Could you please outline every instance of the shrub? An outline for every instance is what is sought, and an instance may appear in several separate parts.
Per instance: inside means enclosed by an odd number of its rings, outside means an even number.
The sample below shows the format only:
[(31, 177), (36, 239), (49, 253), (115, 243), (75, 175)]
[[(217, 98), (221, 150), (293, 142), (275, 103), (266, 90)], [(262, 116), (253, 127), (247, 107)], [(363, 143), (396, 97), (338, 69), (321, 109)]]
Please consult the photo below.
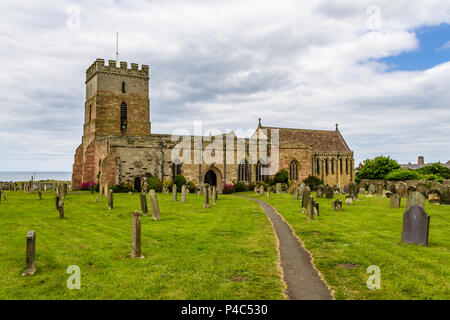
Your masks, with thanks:
[(180, 175), (182, 174), (178, 175), (174, 178), (173, 182), (177, 187), (177, 191), (180, 192), (181, 192), (181, 190), (182, 186), (187, 184), (186, 178), (182, 175)]
[(417, 172), (409, 170), (403, 169), (397, 169), (392, 171), (384, 177), (386, 178), (384, 179), (391, 181), (400, 181), (411, 180), (415, 180), (419, 179), (419, 176)]
[(154, 176), (147, 178), (148, 188), (148, 190), (152, 190), (152, 189), (156, 192), (162, 192), (162, 184), (158, 177)]
[(129, 184), (123, 183), (120, 184), (115, 186), (113, 186), (110, 188), (113, 192), (114, 193), (125, 193), (132, 192), (134, 191), (133, 187)]
[(190, 193), (195, 193), (197, 189), (197, 187), (194, 181), (190, 180), (192, 181), (189, 181), (187, 185)]
[(366, 159), (358, 171), (356, 175), (356, 180), (360, 181), (362, 179), (385, 179), (386, 175), (387, 175), (392, 171), (401, 168), (397, 161), (389, 158), (391, 157), (378, 156), (373, 159)]
[(255, 183), (249, 183), (248, 188), (249, 191), (253, 191), (256, 185)]
[(163, 184), (166, 188), (170, 190), (170, 188), (171, 188), (173, 184), (172, 180), (165, 180), (163, 183)]
[(287, 184), (289, 179), (289, 175), (287, 170), (283, 169), (281, 169), (281, 170), (277, 172), (275, 176), (274, 181), (275, 185), (277, 183)]
[(322, 184), (324, 184), (323, 180), (315, 176), (307, 176), (309, 177), (302, 181), (313, 191), (316, 191), (318, 186)]
[(242, 192), (247, 191), (249, 190), (247, 185), (243, 182), (237, 182), (234, 184), (234, 188), (235, 192)]
[(223, 193), (226, 194), (230, 194), (234, 192), (235, 185), (231, 184), (226, 184), (223, 189)]
[(440, 177), (444, 179), (450, 179), (450, 169), (443, 165), (439, 163), (433, 163), (433, 164), (425, 166), (416, 170), (417, 173), (421, 174), (430, 175), (434, 175)]
[(78, 190), (85, 191), (89, 191), (91, 186), (92, 185), (96, 185), (92, 182), (85, 182), (83, 183), (78, 186)]
[(269, 186), (273, 186), (275, 183), (273, 178), (269, 178), (268, 180), (267, 178), (267, 183)]

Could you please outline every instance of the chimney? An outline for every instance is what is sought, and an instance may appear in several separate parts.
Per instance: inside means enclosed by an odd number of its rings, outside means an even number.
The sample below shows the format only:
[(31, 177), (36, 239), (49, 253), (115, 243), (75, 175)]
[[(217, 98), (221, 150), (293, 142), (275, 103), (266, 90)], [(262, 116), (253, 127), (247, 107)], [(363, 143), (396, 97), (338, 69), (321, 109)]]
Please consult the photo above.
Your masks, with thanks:
[(420, 165), (424, 165), (425, 164), (424, 161), (424, 156), (419, 156), (418, 159), (418, 164)]

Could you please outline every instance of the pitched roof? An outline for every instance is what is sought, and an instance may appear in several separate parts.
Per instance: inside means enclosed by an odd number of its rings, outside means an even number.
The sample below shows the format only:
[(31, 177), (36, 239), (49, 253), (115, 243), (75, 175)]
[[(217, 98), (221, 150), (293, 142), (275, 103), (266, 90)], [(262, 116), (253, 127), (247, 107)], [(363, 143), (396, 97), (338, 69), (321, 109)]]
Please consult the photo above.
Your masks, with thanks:
[[(272, 127), (260, 126), (261, 129), (279, 129), (279, 143), (294, 141), (300, 142), (312, 146), (313, 151), (324, 152), (346, 152), (351, 151), (339, 131), (339, 130), (330, 131), (322, 130), (318, 130), (298, 129), (288, 128)], [(269, 137), (271, 135), (269, 130), (268, 133)]]

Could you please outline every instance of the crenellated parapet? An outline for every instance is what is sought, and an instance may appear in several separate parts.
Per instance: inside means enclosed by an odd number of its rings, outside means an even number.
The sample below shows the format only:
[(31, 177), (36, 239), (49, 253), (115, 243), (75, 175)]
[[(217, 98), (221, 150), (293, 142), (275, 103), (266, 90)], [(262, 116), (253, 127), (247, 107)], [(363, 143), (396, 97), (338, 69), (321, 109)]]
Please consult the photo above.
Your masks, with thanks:
[(86, 71), (86, 83), (95, 75), (98, 73), (104, 73), (108, 74), (140, 78), (149, 79), (149, 65), (141, 65), (141, 69), (138, 68), (138, 64), (134, 63), (130, 64), (131, 68), (129, 70), (127, 62), (120, 62), (118, 67), (115, 60), (109, 60), (107, 65), (105, 65), (105, 60), (98, 58)]

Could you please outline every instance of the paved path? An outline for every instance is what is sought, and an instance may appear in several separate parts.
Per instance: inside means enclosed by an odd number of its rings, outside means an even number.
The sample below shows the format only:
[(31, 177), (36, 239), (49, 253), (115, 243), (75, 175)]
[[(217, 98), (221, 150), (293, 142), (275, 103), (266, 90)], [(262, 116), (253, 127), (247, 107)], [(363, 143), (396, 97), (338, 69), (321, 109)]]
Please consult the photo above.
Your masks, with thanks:
[(332, 300), (332, 295), (329, 289), (313, 266), (311, 260), (310, 254), (306, 251), (298, 240), (289, 226), (268, 204), (260, 200), (245, 196), (242, 196), (253, 201), (258, 202), (265, 213), (272, 222), (279, 240), (279, 247), (281, 263), (284, 275), (284, 280), (287, 285), (287, 294), (290, 300)]

